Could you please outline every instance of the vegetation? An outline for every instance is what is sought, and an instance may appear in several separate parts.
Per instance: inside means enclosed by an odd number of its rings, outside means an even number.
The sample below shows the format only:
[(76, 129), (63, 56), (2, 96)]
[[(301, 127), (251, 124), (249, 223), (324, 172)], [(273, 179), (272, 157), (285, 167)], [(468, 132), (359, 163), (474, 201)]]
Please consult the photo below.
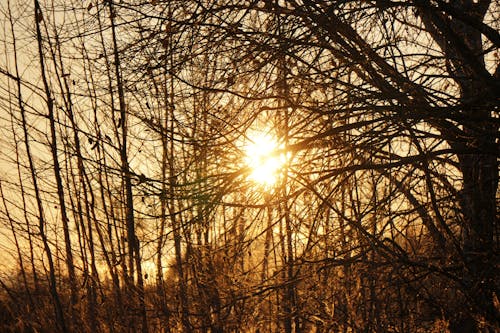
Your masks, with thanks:
[(0, 331), (18, 332), (500, 332), (499, 203), (500, 5), (494, 0), (337, 1), (261, 0), (6, 0), (0, 4), (2, 52), (0, 98), (0, 233), (2, 248), (0, 269)]

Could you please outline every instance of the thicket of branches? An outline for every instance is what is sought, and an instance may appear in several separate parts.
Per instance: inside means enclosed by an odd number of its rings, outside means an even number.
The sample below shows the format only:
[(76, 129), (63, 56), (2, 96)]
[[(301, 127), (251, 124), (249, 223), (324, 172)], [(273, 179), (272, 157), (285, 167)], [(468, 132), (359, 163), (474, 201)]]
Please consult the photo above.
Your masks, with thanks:
[[(497, 332), (500, 328), (498, 164), (500, 65), (499, 2), (485, 0), (415, 1), (199, 0), (104, 1), (12, 0), (2, 2), (0, 122), (1, 137), (0, 215), (2, 254), (0, 282), (0, 330), (18, 332)], [(250, 180), (245, 148), (260, 132), (275, 137), (285, 162), (275, 184), (265, 186)]]

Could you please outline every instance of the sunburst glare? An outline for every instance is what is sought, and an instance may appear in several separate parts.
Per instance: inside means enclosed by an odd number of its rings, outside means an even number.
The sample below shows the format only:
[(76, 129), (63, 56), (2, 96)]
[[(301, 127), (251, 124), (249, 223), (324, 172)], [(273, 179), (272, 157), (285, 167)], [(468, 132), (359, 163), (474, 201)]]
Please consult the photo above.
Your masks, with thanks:
[(259, 133), (250, 139), (250, 143), (245, 146), (245, 154), (246, 152), (245, 162), (251, 170), (248, 178), (257, 183), (269, 187), (275, 184), (279, 177), (280, 172), (286, 161), (286, 157), (285, 153), (279, 151), (281, 148), (275, 138), (274, 139), (271, 135)]

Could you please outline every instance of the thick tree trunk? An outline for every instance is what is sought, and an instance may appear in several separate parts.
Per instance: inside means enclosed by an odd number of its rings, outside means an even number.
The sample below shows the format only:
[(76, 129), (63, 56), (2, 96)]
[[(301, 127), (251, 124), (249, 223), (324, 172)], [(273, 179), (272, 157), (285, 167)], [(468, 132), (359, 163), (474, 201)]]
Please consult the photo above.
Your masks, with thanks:
[[(498, 325), (499, 314), (494, 304), (494, 298), (498, 296), (498, 288), (496, 280), (498, 275), (498, 259), (495, 253), (495, 244), (494, 235), (498, 221), (497, 217), (496, 194), (498, 186), (498, 172), (499, 166), (496, 156), (490, 147), (494, 147), (498, 129), (496, 125), (488, 124), (486, 119), (483, 123), (471, 124), (463, 128), (469, 136), (468, 140), (473, 149), (478, 149), (477, 153), (459, 155), (460, 166), (463, 176), (463, 186), (460, 198), (463, 216), (462, 237), (462, 245), (465, 269), (463, 274), (464, 290), (470, 302), (470, 309), (463, 309), (468, 313), (457, 321), (457, 331), (463, 332), (463, 321), (485, 321), (493, 325)], [(488, 118), (490, 113), (486, 110), (481, 110), (482, 117)], [(472, 331), (478, 330), (475, 327)]]
[[(496, 191), (498, 183), (498, 164), (495, 156), (483, 154), (460, 155), (460, 163), (464, 179), (462, 198), (462, 208), (464, 216), (464, 224), (462, 230), (462, 237), (465, 265), (464, 284), (470, 304), (472, 313), (483, 317), (488, 322), (498, 325), (498, 314), (494, 305), (494, 297), (498, 293), (495, 280), (498, 272), (498, 266), (493, 247), (493, 233), (496, 222)], [(457, 333), (462, 325), (458, 322)]]
[[(463, 183), (460, 200), (462, 212), (461, 238), (464, 264), (462, 291), (468, 301), (464, 308), (451, 319), (451, 332), (477, 332), (480, 328), (478, 322), (487, 322), (486, 326), (491, 325), (498, 327), (499, 312), (494, 305), (494, 298), (498, 296), (496, 281), (498, 274), (498, 261), (495, 255), (494, 234), (498, 221), (497, 217), (496, 194), (498, 186), (498, 168), (496, 138), (498, 134), (498, 125), (492, 121), (492, 113), (498, 105), (500, 81), (486, 70), (481, 32), (452, 15), (447, 15), (431, 8), (430, 1), (419, 2), (421, 16), (428, 31), (439, 45), (448, 60), (448, 72), (460, 88), (460, 103), (463, 120), (460, 125), (465, 137), (449, 138), (450, 145), (458, 150), (459, 166), (463, 176)], [(448, 5), (452, 10), (466, 13), (465, 16), (478, 22), (483, 21), (491, 1), (457, 0)], [(494, 331), (494, 327), (489, 328)]]

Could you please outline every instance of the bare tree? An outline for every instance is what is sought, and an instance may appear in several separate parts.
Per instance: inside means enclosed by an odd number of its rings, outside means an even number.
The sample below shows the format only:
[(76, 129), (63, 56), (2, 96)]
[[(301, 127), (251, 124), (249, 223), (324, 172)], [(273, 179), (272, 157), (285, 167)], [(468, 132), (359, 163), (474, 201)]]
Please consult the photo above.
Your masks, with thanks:
[[(426, 1), (241, 1), (229, 0), (65, 2), (36, 0), (26, 8), (20, 0), (3, 13), (11, 36), (4, 39), (5, 54), (13, 49), (13, 65), (0, 64), (1, 80), (7, 80), (0, 103), (16, 156), (6, 161), (18, 168), (15, 181), (0, 176), (3, 223), (12, 238), (12, 253), (21, 272), (21, 285), (40, 314), (41, 290), (48, 285), (54, 316), (61, 332), (87, 325), (83, 330), (219, 332), (232, 331), (433, 331), (498, 331), (498, 118), (499, 64), (498, 3), (486, 0)], [(266, 186), (253, 179), (247, 147), (262, 132), (274, 138), (272, 153), (284, 161)], [(35, 29), (22, 32), (38, 45), (35, 55), (18, 45), (23, 11), (30, 12)], [(13, 301), (16, 288), (5, 284), (2, 288)], [(27, 258), (37, 293), (30, 290)], [(41, 275), (43, 264), (48, 264), (46, 282)], [(22, 73), (41, 73), (39, 85), (34, 77)], [(77, 291), (80, 282), (87, 292)], [(31, 55), (37, 62), (24, 61)]]

